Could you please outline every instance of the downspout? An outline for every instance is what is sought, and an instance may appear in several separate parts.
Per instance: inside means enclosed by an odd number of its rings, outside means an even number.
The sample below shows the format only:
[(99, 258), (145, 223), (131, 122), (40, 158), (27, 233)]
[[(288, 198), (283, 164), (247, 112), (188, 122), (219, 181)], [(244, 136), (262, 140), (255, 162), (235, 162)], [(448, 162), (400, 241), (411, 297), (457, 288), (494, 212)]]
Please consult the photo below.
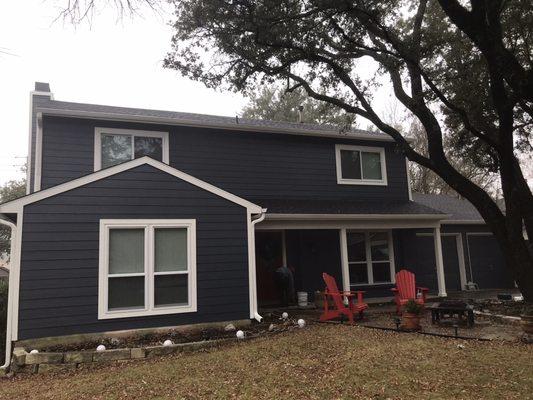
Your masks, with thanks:
[(4, 364), (0, 368), (2, 370), (7, 370), (10, 364), (11, 359), (12, 341), (12, 309), (13, 299), (12, 301), (13, 293), (13, 281), (14, 277), (13, 270), (13, 263), (15, 251), (15, 244), (17, 233), (17, 229), (16, 225), (4, 219), (0, 218), (0, 225), (8, 226), (11, 230), (11, 235), (10, 242), (11, 246), (10, 251), (10, 268), (9, 275), (8, 298), (7, 311), (6, 332), (5, 355), (5, 360)]
[(252, 227), (251, 234), (253, 235), (252, 239), (252, 243), (254, 243), (254, 249), (252, 261), (253, 263), (252, 267), (254, 287), (253, 290), (254, 302), (253, 300), (254, 309), (253, 311), (254, 319), (261, 323), (263, 317), (258, 313), (257, 306), (257, 290), (256, 269), (255, 246), (255, 224), (262, 222), (265, 218), (267, 209), (262, 209), (261, 214), (254, 219), (253, 216), (251, 221)]

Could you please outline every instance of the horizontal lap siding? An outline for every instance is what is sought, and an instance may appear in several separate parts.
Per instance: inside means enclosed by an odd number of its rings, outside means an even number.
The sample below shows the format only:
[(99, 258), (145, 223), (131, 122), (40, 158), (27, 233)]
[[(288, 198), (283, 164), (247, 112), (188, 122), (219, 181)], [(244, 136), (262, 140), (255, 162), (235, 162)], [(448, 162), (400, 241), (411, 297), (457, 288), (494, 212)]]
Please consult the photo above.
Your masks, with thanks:
[[(25, 207), (24, 218), (20, 292), (19, 338), (24, 339), (49, 336), (175, 325), (226, 320), (245, 319), (249, 316), (247, 230), (246, 212), (244, 208), (148, 166), (142, 166), (38, 202)], [(97, 319), (98, 299), (99, 220), (104, 218), (169, 219), (197, 219), (197, 286), (198, 312), (160, 316), (127, 318), (101, 321)], [(127, 197), (121, 197), (123, 193), (128, 193)]]
[[(42, 179), (43, 189), (93, 172), (94, 134), (95, 127), (105, 127), (165, 131), (170, 132), (170, 165), (228, 191), (248, 199), (279, 198), (307, 198), (369, 200), (373, 199), (408, 200), (405, 158), (395, 151), (392, 143), (335, 139), (319, 137), (247, 132), (235, 132), (204, 128), (196, 128), (74, 119), (45, 116), (44, 122)], [(335, 147), (337, 143), (372, 146), (385, 146), (388, 186), (337, 185)], [(106, 182), (99, 189), (106, 190), (111, 184)], [(118, 190), (116, 195), (123, 196), (125, 192)], [(91, 189), (86, 189), (86, 194), (91, 196)]]

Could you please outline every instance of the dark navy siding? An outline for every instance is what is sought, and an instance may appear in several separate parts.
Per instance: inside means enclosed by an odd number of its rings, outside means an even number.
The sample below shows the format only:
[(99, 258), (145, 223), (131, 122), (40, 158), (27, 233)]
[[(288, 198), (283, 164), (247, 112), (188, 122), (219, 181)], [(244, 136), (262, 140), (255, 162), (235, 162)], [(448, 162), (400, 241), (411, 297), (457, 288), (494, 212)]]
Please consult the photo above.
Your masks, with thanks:
[[(392, 143), (335, 139), (329, 138), (266, 133), (236, 132), (225, 130), (87, 120), (45, 116), (44, 122), (42, 177), (42, 187), (47, 188), (92, 172), (94, 163), (94, 127), (106, 127), (166, 131), (170, 132), (170, 164), (174, 167), (247, 199), (283, 198), (304, 198), (369, 200), (374, 199), (408, 200), (405, 158), (395, 151)], [(388, 186), (337, 185), (335, 162), (335, 143), (386, 147)]]
[[(490, 232), (486, 225), (442, 225), (441, 233), (460, 233), (462, 240), (467, 281), (473, 281), (479, 284), (481, 289), (496, 288), (506, 288), (513, 287), (512, 279), (506, 268), (505, 262), (498, 246), (491, 236), (482, 236), (473, 243), (467, 242), (467, 233)], [(437, 288), (437, 279), (433, 237), (417, 237), (416, 233), (426, 232), (430, 233), (433, 230), (423, 229), (406, 229), (398, 231), (402, 245), (401, 250), (405, 268), (415, 273), (418, 285), (427, 287), (436, 292)], [(443, 246), (443, 259), (449, 263), (453, 263), (456, 256), (453, 252), (457, 252), (457, 249), (449, 239)], [(447, 283), (447, 291), (453, 291), (453, 284)], [(449, 276), (446, 281), (456, 280), (456, 277)], [(471, 253), (476, 252), (476, 254), (469, 254), (469, 246)], [(483, 253), (489, 255), (484, 258)]]
[[(144, 165), (67, 192), (45, 199), (25, 207), (24, 218), (20, 293), (19, 338), (24, 339), (60, 335), (154, 327), (249, 318), (247, 227), (246, 209), (149, 166)], [(97, 320), (98, 296), (98, 270), (99, 220), (104, 218), (169, 219), (194, 218), (197, 222), (197, 288), (198, 312), (158, 316)]]

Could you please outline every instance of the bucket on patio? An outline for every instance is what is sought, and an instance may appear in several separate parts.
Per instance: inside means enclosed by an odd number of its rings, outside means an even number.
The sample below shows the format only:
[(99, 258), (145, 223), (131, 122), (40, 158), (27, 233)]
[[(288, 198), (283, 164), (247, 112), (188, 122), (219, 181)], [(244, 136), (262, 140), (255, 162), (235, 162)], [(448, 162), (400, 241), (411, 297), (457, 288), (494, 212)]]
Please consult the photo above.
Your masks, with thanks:
[(303, 307), (307, 307), (308, 305), (308, 293), (306, 292), (297, 292), (297, 296), (298, 306)]

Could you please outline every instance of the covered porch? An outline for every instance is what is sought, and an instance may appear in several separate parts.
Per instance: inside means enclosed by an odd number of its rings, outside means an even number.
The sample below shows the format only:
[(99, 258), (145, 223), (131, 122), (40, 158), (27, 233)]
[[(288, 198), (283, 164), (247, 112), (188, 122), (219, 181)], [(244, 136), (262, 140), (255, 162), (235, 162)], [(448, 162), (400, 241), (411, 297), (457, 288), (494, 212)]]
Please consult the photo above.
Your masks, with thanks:
[[(310, 301), (314, 301), (315, 292), (324, 290), (323, 272), (333, 275), (342, 290), (365, 290), (365, 298), (389, 298), (392, 294), (391, 289), (395, 284), (395, 273), (401, 269), (408, 269), (416, 274), (417, 285), (428, 287), (431, 294), (446, 297), (448, 287), (453, 290), (461, 289), (466, 282), (464, 267), (459, 260), (445, 263), (442, 249), (443, 237), (440, 224), (443, 214), (346, 214), (328, 215), (292, 214), (288, 215), (267, 213), (265, 220), (256, 226), (255, 232), (257, 289), (258, 304), (260, 308), (276, 307), (282, 302), (276, 271), (280, 266), (287, 266), (293, 275), (294, 292), (307, 292)], [(417, 238), (420, 233), (427, 234), (422, 242)]]

